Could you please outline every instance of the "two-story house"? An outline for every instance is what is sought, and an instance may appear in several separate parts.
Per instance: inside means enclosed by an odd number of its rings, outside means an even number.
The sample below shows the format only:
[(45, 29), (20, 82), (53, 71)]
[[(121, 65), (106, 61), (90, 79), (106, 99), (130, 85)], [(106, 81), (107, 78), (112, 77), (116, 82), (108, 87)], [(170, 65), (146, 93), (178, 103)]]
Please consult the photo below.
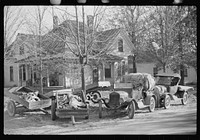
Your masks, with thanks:
[[(125, 73), (123, 69), (124, 64), (129, 63), (130, 58), (132, 58), (132, 49), (133, 45), (128, 37), (126, 33), (123, 29), (113, 29), (104, 31), (97, 32), (98, 39), (103, 41), (98, 43), (99, 47), (106, 50), (106, 53), (101, 54), (101, 56), (95, 56), (87, 59), (91, 60), (88, 65), (85, 66), (85, 76), (86, 84), (88, 84), (99, 81), (110, 81), (112, 85), (117, 79), (120, 75)], [(10, 66), (6, 62), (4, 66), (4, 71), (8, 71), (9, 67), (11, 67), (15, 65), (14, 69), (11, 68), (10, 72), (5, 73), (4, 81), (4, 86), (9, 86), (18, 85), (16, 86), (25, 85), (35, 85), (40, 81), (38, 80), (40, 73), (36, 71), (39, 60), (39, 56), (37, 55), (38, 47), (38, 36), (23, 34), (19, 34), (13, 44), (14, 45), (15, 57), (17, 59), (17, 63), (10, 63)], [(67, 49), (66, 44), (60, 43), (54, 38), (47, 39), (41, 44), (43, 52), (49, 52), (43, 59), (43, 63), (51, 61), (55, 61), (59, 62), (60, 59), (65, 61), (67, 63), (69, 62), (70, 66), (64, 68), (70, 69), (66, 72), (59, 72), (54, 69), (54, 71), (50, 71), (49, 67), (43, 67), (44, 86), (63, 86), (70, 87), (74, 85), (81, 85), (80, 74), (80, 67), (78, 64), (78, 58), (72, 53)], [(43, 40), (52, 33), (58, 32), (59, 37), (63, 32), (59, 28), (60, 26), (55, 27), (53, 30), (41, 37)], [(15, 75), (14, 83), (10, 77), (14, 77), (11, 75)], [(118, 67), (122, 65), (121, 69), (120, 71)], [(129, 67), (130, 71), (134, 68)], [(64, 21), (61, 25), (63, 24), (66, 26)], [(68, 38), (67, 34), (64, 38)]]

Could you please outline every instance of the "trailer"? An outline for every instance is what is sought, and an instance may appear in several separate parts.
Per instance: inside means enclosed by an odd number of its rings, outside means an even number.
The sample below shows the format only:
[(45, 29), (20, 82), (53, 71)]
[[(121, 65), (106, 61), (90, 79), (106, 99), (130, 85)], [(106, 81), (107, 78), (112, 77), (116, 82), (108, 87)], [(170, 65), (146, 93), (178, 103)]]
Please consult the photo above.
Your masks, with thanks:
[(20, 108), (25, 108), (27, 112), (32, 111), (42, 111), (47, 114), (49, 113), (44, 109), (51, 106), (51, 99), (39, 93), (37, 95), (37, 101), (28, 101), (23, 98), (22, 97), (23, 94), (25, 96), (31, 93), (34, 93), (35, 91), (27, 87), (23, 86), (20, 87), (14, 87), (6, 91), (5, 91), (4, 95), (10, 98), (9, 99), (7, 106), (7, 109), (9, 116), (16, 116), (14, 115), (20, 112), (18, 111), (22, 109)]
[[(75, 122), (74, 117), (83, 117), (86, 119), (90, 118), (89, 117), (89, 107), (88, 102), (84, 102), (80, 95), (75, 95), (73, 89), (64, 89), (62, 90), (57, 90), (53, 92), (53, 96), (51, 96), (52, 101), (51, 104), (51, 118), (53, 121), (59, 118), (70, 118), (70, 116), (74, 125)], [(78, 102), (78, 99), (76, 101), (76, 98), (79, 98), (80, 99)]]
[[(112, 90), (112, 89), (111, 85), (109, 81), (99, 81), (99, 82), (87, 85), (86, 86), (86, 98), (87, 100), (91, 100), (94, 103), (98, 103), (98, 102), (101, 97), (101, 95), (99, 91), (105, 91)], [(45, 95), (50, 98), (54, 98), (56, 94), (56, 92), (61, 91), (65, 91), (65, 90), (67, 91), (68, 89), (63, 89), (61, 90), (54, 90), (47, 93)], [(80, 96), (82, 95), (82, 91), (81, 87), (79, 88), (73, 89), (73, 93), (77, 95), (81, 95)]]

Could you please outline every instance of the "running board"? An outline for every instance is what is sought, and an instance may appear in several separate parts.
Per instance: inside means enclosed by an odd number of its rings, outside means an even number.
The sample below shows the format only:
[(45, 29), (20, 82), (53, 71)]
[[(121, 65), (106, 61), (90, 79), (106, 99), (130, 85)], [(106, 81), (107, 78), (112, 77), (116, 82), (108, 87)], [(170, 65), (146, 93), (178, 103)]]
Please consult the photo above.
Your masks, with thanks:
[(145, 104), (141, 101), (143, 100), (141, 100), (137, 102), (138, 108), (141, 109), (149, 107), (149, 105), (143, 105)]

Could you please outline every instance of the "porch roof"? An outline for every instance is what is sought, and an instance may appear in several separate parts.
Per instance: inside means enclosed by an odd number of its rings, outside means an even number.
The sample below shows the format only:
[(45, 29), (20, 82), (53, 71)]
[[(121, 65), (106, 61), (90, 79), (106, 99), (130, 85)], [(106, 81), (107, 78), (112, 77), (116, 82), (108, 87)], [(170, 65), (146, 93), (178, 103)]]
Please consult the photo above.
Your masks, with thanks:
[[(71, 53), (67, 53), (63, 54), (64, 53), (59, 53), (55, 55), (50, 56), (52, 55), (48, 55), (46, 56), (41, 58), (43, 62), (44, 61), (45, 62), (54, 60), (59, 61), (64, 61), (68, 63), (72, 63), (76, 61), (80, 61), (78, 60), (80, 59)], [(111, 62), (118, 62), (124, 59), (123, 57), (115, 56), (117, 55), (107, 54), (103, 54), (105, 55), (97, 56), (88, 56), (89, 60), (95, 60)], [(40, 57), (30, 56), (27, 57), (16, 61), (14, 62), (17, 63), (27, 63), (36, 62), (40, 60)]]

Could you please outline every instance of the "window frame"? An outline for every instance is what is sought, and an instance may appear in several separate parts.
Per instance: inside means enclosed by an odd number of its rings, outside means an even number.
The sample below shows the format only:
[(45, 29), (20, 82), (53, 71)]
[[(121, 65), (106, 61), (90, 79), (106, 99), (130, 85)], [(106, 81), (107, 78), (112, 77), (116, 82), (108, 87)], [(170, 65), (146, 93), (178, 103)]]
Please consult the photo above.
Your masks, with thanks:
[[(12, 66), (10, 66), (10, 82), (14, 82), (14, 67)], [(12, 76), (11, 73), (11, 67), (12, 69)]]
[[(111, 64), (107, 64), (104, 69), (105, 71), (105, 78), (112, 78), (111, 71)], [(107, 66), (107, 67), (106, 68), (106, 66)], [(109, 67), (109, 68), (108, 69), (108, 67)]]
[(24, 46), (22, 44), (19, 48), (19, 54), (22, 55), (23, 55), (25, 50), (24, 51)]
[(118, 40), (118, 51), (120, 52), (124, 52), (124, 45), (123, 40), (124, 39), (120, 38)]

